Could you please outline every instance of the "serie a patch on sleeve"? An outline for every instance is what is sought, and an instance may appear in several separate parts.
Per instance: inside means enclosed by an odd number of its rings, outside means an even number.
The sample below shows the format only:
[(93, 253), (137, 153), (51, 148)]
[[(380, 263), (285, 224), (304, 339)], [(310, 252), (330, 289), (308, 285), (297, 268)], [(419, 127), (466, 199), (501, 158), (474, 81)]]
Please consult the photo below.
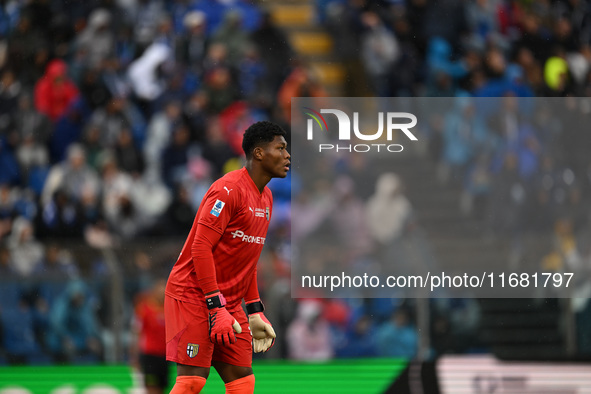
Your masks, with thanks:
[(225, 203), (218, 199), (217, 199), (213, 206), (212, 211), (211, 209), (210, 214), (215, 215), (213, 216), (219, 217), (220, 214), (224, 207)]

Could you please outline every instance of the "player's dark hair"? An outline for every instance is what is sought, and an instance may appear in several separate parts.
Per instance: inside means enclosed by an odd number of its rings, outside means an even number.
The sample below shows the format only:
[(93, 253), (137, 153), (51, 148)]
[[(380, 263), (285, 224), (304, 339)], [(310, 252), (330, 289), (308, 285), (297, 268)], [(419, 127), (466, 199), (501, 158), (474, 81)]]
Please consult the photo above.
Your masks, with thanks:
[(277, 124), (267, 121), (261, 121), (253, 124), (245, 131), (243, 135), (242, 148), (247, 158), (251, 158), (255, 148), (264, 145), (273, 141), (276, 135), (286, 137), (286, 132)]

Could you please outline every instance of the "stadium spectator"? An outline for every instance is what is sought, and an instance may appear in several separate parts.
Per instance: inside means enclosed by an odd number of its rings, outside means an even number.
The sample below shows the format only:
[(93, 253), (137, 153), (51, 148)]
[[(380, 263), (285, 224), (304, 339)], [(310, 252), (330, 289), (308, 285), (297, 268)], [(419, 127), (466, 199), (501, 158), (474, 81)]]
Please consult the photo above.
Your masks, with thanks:
[(30, 276), (35, 268), (42, 260), (44, 251), (44, 247), (35, 237), (33, 224), (28, 220), (20, 216), (14, 221), (11, 234), (8, 240), (8, 246), (9, 246), (14, 268), (21, 276), (26, 277)]
[(301, 241), (314, 234), (322, 225), (330, 214), (333, 206), (330, 190), (319, 187), (318, 190), (300, 190), (297, 194), (292, 202), (291, 208), (292, 216), (301, 218), (303, 220), (294, 221), (291, 229), (294, 240)]
[(290, 68), (290, 63), (293, 59), (294, 55), (285, 33), (274, 24), (270, 13), (264, 12), (257, 27), (251, 34), (250, 38), (258, 50), (267, 71), (266, 78), (272, 92), (276, 92), (287, 75), (286, 71)]
[(33, 24), (30, 15), (26, 13), (20, 12), (16, 26), (8, 37), (8, 44), (7, 59), (9, 64), (17, 74), (20, 81), (28, 88), (32, 88), (42, 75), (49, 57), (47, 36), (40, 32), (37, 25)]
[(60, 247), (56, 244), (49, 244), (45, 250), (45, 255), (36, 267), (32, 275), (33, 283), (30, 300), (33, 306), (34, 328), (36, 337), (46, 353), (52, 353), (48, 342), (51, 330), (50, 323), (50, 312), (52, 307), (63, 291), (66, 284), (71, 280), (76, 279), (79, 275), (79, 269), (70, 251)]
[(49, 153), (46, 146), (37, 140), (36, 136), (32, 132), (22, 133), (21, 141), (16, 151), (16, 157), (21, 170), (21, 184), (31, 187), (39, 194), (41, 191), (41, 185), (45, 179), (34, 179), (37, 177), (43, 177), (48, 173), (49, 159)]
[(361, 310), (356, 312), (352, 317), (347, 328), (342, 336), (338, 337), (335, 346), (335, 353), (337, 357), (349, 358), (360, 357), (375, 357), (377, 354), (376, 331), (375, 321)]
[(510, 234), (510, 238), (512, 243), (510, 258), (515, 269), (522, 256), (523, 251), (522, 246), (522, 240), (525, 208), (529, 198), (526, 184), (519, 173), (518, 162), (517, 156), (513, 153), (509, 152), (504, 157), (503, 167), (499, 173), (494, 177), (489, 209), (487, 216), (492, 229), (495, 236), (500, 237), (504, 234)]
[(484, 219), (489, 201), (491, 191), (492, 175), (490, 168), (490, 158), (488, 154), (481, 153), (469, 167), (467, 171), (463, 186), (463, 192), (460, 201), (460, 208), (463, 214), (472, 216), (479, 219)]
[(361, 5), (353, 2), (329, 1), (329, 7), (325, 10), (322, 6), (318, 16), (321, 20), (325, 14), (324, 23), (334, 42), (334, 51), (345, 68), (344, 97), (352, 97), (367, 96), (370, 88), (366, 84), (365, 71), (359, 55), (361, 48), (361, 35), (360, 31), (362, 27), (355, 8)]
[(173, 200), (168, 208), (167, 214), (165, 215), (168, 221), (164, 226), (163, 234), (170, 234), (181, 235), (186, 233), (190, 228), (193, 222), (192, 217), (194, 210), (193, 206), (191, 203), (189, 191), (185, 186), (181, 184), (176, 187)]
[(237, 67), (249, 43), (249, 37), (246, 31), (243, 30), (242, 25), (242, 14), (238, 11), (230, 10), (224, 14), (224, 21), (212, 35), (212, 43), (222, 44), (228, 50), (228, 55), (227, 59), (230, 66), (234, 68)]
[(49, 347), (57, 357), (76, 362), (95, 362), (99, 360), (103, 352), (99, 326), (97, 320), (95, 298), (85, 282), (78, 280), (74, 280), (68, 283), (51, 307), (50, 312), (50, 329), (48, 341)]
[(203, 157), (211, 166), (211, 177), (225, 173), (226, 166), (231, 160), (235, 158), (235, 154), (224, 135), (222, 124), (219, 115), (208, 119), (206, 131), (206, 141), (203, 147)]
[(14, 278), (19, 275), (18, 274), (14, 267), (14, 263), (13, 263), (11, 255), (10, 250), (6, 245), (0, 244), (0, 278), (5, 279), (11, 280), (9, 279)]
[(120, 170), (113, 156), (109, 155), (104, 158), (102, 170), (103, 198), (103, 212), (111, 230), (115, 234), (125, 239), (129, 239), (141, 233), (148, 225), (148, 220), (140, 208), (134, 194), (133, 190), (137, 183), (133, 179), (130, 175)]
[(15, 157), (9, 146), (7, 146), (6, 142), (0, 139), (0, 184), (17, 185), (20, 181), (20, 170), (17, 159)]
[(171, 140), (162, 153), (162, 178), (172, 190), (176, 185), (181, 183), (188, 175), (188, 170), (187, 165), (189, 161), (191, 153), (190, 134), (187, 126), (181, 123), (175, 126), (172, 133)]
[(169, 370), (166, 358), (166, 348), (164, 318), (164, 294), (166, 281), (162, 279), (155, 282), (148, 290), (137, 297), (132, 325), (132, 341), (130, 351), (130, 358), (132, 366), (142, 373), (144, 385), (148, 394), (163, 394), (169, 385)]
[(48, 143), (52, 129), (52, 125), (47, 117), (36, 110), (33, 105), (32, 96), (27, 92), (23, 92), (19, 95), (18, 106), (14, 114), (14, 123), (15, 129), (20, 136), (33, 135), (36, 142), (46, 145)]
[(121, 97), (114, 97), (106, 103), (104, 107), (100, 107), (95, 110), (88, 121), (88, 127), (97, 127), (99, 130), (101, 146), (105, 148), (114, 148), (117, 140), (123, 130), (133, 128), (133, 120), (128, 112), (125, 111), (126, 105), (126, 99)]
[(391, 319), (377, 328), (376, 335), (376, 342), (379, 356), (386, 357), (395, 357), (399, 358), (412, 359), (416, 356), (418, 348), (418, 337), (417, 332), (410, 320), (408, 311), (403, 308), (400, 308), (392, 313)]
[(368, 230), (376, 244), (387, 249), (396, 249), (396, 244), (405, 234), (411, 219), (412, 209), (410, 203), (403, 193), (401, 181), (397, 175), (392, 173), (386, 173), (379, 177), (375, 187), (375, 193), (369, 199), (366, 205)]
[[(455, 90), (458, 79), (466, 76), (469, 70), (469, 66), (465, 61), (453, 61), (453, 51), (452, 47), (448, 41), (441, 37), (436, 36), (429, 41), (425, 62), (428, 70), (427, 81), (427, 89), (432, 90), (434, 89), (429, 87), (435, 85), (440, 85), (439, 81), (443, 78), (448, 81), (449, 89)], [(427, 95), (434, 98), (440, 95)]]
[(447, 168), (448, 174), (447, 178), (458, 184), (462, 182), (462, 176), (465, 172), (475, 152), (479, 146), (485, 146), (488, 137), (486, 128), (482, 121), (481, 117), (476, 114), (476, 109), (471, 98), (465, 97), (458, 97), (453, 111), (449, 112), (445, 119), (443, 138), (443, 150), (442, 155), (443, 161)]
[(111, 22), (111, 15), (109, 11), (105, 9), (100, 8), (92, 11), (88, 19), (87, 24), (84, 30), (80, 32), (74, 44), (75, 50), (84, 52), (85, 66), (90, 68), (94, 68), (101, 66), (102, 62), (112, 55), (114, 51), (114, 46), (115, 42), (113, 33), (109, 25)]
[(162, 76), (165, 68), (167, 67), (166, 62), (171, 60), (171, 48), (165, 44), (153, 42), (143, 53), (142, 56), (133, 61), (129, 66), (128, 75), (137, 102), (144, 116), (149, 118), (154, 112), (153, 103), (159, 96), (163, 94), (167, 86), (166, 79)]
[(239, 75), (238, 80), (240, 87), (240, 94), (247, 100), (253, 103), (262, 102), (268, 105), (271, 93), (266, 79), (267, 73), (265, 66), (261, 59), (258, 50), (251, 42), (244, 50), (244, 54), (237, 67)]
[[(50, 200), (42, 205), (41, 210), (41, 214), (37, 216), (38, 229), (40, 237), (44, 238), (48, 237), (67, 238), (77, 238), (82, 236), (82, 226), (83, 226), (81, 214), (79, 207), (79, 202), (70, 197), (65, 191), (60, 189), (56, 191)], [(81, 194), (84, 195), (85, 191), (84, 189)]]
[(65, 62), (59, 59), (53, 59), (47, 66), (45, 74), (37, 83), (35, 87), (35, 106), (38, 111), (46, 115), (55, 123), (61, 116), (65, 114), (69, 107), (79, 95), (78, 88), (67, 76), (67, 66)]
[(284, 122), (289, 123), (291, 120), (291, 97), (326, 97), (327, 93), (323, 87), (319, 82), (317, 76), (310, 68), (303, 65), (297, 65), (287, 77), (280, 87), (278, 93), (278, 103)]
[(184, 31), (180, 32), (175, 47), (177, 61), (190, 67), (191, 71), (198, 75), (201, 75), (203, 62), (206, 55), (209, 43), (209, 39), (206, 33), (206, 28), (207, 22), (205, 14), (199, 11), (191, 11), (186, 13), (183, 20)]
[(332, 191), (332, 199), (333, 208), (328, 219), (331, 225), (339, 245), (342, 245), (347, 250), (346, 257), (352, 261), (365, 255), (371, 250), (371, 242), (366, 223), (366, 208), (364, 202), (357, 196), (355, 186), (351, 178), (345, 175), (342, 175), (335, 180)]
[(25, 363), (36, 355), (41, 350), (34, 333), (33, 313), (25, 297), (21, 296), (17, 304), (2, 308), (0, 312), (0, 324), (3, 351), (5, 351), (9, 362), (17, 364), (21, 364)]
[(52, 167), (49, 173), (41, 196), (42, 202), (46, 204), (50, 202), (56, 192), (61, 191), (68, 197), (75, 201), (79, 201), (82, 195), (83, 190), (87, 187), (93, 188), (97, 190), (100, 188), (100, 180), (96, 172), (86, 162), (86, 153), (83, 147), (79, 144), (73, 144), (68, 147), (67, 159), (61, 163)]
[(86, 154), (87, 158), (87, 162), (94, 170), (99, 171), (100, 169), (100, 164), (99, 162), (103, 155), (104, 148), (101, 144), (101, 130), (99, 126), (95, 124), (96, 125), (88, 125), (88, 126), (81, 137), (82, 141)]
[(15, 113), (18, 107), (19, 96), (22, 94), (22, 85), (11, 70), (5, 70), (0, 76), (0, 135), (5, 135), (13, 146), (16, 142), (17, 136), (14, 136), (15, 130), (13, 130), (16, 115)]
[(334, 351), (332, 347), (332, 333), (329, 325), (322, 315), (322, 304), (316, 300), (301, 300), (298, 305), (296, 318), (289, 325), (286, 333), (288, 340), (288, 351), (289, 357), (295, 360), (316, 361), (325, 361), (331, 359), (334, 355)]
[(233, 79), (230, 67), (222, 65), (217, 65), (207, 70), (204, 76), (204, 90), (208, 97), (208, 108), (215, 113), (220, 113), (240, 98), (238, 90)]
[(189, 128), (191, 136), (191, 141), (196, 143), (202, 146), (209, 141), (206, 135), (207, 123), (208, 119), (206, 111), (208, 106), (208, 97), (205, 91), (200, 90), (191, 95), (183, 107), (182, 113), (184, 121)]
[(375, 12), (366, 12), (361, 15), (361, 21), (365, 30), (361, 38), (362, 58), (366, 73), (371, 81), (374, 93), (379, 97), (387, 97), (391, 96), (392, 90), (392, 82), (391, 71), (400, 57), (400, 47), (395, 35), (384, 24), (380, 17)]
[(3, 240), (11, 231), (14, 218), (17, 216), (17, 210), (16, 206), (17, 202), (17, 188), (11, 188), (8, 184), (0, 183), (0, 240)]
[(173, 133), (175, 125), (181, 121), (181, 108), (179, 103), (175, 101), (170, 101), (164, 108), (164, 110), (153, 115), (148, 125), (146, 140), (144, 146), (144, 154), (146, 165), (146, 171), (151, 176), (160, 179), (162, 168), (161, 159), (162, 153), (168, 144)]
[(83, 135), (84, 128), (88, 119), (91, 114), (89, 109), (83, 101), (80, 100), (75, 102), (57, 122), (51, 135), (49, 147), (51, 156), (51, 163), (57, 163), (67, 158), (67, 154), (71, 145), (78, 143)]
[(48, 244), (45, 249), (45, 255), (34, 268), (33, 274), (37, 276), (37, 278), (42, 278), (45, 280), (60, 280), (73, 279), (77, 277), (79, 273), (78, 268), (74, 262), (70, 252), (68, 250), (61, 248), (56, 244)]
[(120, 132), (115, 143), (114, 152), (116, 162), (118, 163), (122, 171), (126, 172), (136, 178), (143, 174), (145, 166), (143, 155), (134, 142), (131, 130), (123, 128)]

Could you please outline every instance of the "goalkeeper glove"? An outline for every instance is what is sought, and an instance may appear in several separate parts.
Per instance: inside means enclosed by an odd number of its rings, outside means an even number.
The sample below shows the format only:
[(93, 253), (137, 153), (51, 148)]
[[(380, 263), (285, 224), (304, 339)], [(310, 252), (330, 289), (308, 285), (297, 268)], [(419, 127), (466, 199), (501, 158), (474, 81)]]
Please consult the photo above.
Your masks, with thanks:
[(260, 300), (258, 300), (245, 305), (249, 316), (249, 324), (253, 340), (254, 353), (264, 352), (268, 351), (274, 344), (276, 336), (272, 326), (263, 313), (264, 309), (264, 306)]
[(240, 324), (235, 320), (225, 308), (226, 300), (220, 292), (218, 292), (206, 296), (206, 302), (209, 314), (209, 333), (211, 342), (215, 344), (228, 345), (236, 342), (236, 337), (234, 331), (238, 334), (242, 332)]

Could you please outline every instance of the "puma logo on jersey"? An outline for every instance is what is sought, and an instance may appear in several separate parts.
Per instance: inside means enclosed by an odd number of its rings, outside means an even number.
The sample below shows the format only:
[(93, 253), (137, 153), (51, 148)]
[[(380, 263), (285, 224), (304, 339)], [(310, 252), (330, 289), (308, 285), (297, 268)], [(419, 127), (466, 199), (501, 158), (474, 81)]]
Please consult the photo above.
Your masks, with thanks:
[(224, 188), (227, 192), (228, 196), (230, 193), (233, 189), (228, 189), (225, 185)]

